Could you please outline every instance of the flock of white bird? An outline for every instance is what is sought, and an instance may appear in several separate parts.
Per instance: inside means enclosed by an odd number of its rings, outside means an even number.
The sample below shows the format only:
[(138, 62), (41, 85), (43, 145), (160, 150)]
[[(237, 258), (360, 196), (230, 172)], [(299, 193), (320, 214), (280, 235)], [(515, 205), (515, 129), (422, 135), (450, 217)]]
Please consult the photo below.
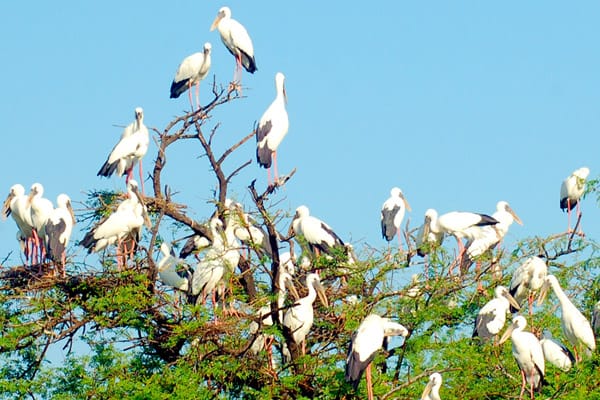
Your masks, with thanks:
[[(561, 305), (563, 334), (574, 348), (575, 357), (563, 346), (547, 336), (542, 339), (525, 330), (527, 320), (518, 314), (497, 344), (512, 338), (513, 353), (523, 376), (522, 395), (528, 382), (532, 398), (543, 382), (546, 360), (565, 370), (595, 349), (594, 333), (588, 321), (567, 297), (555, 276), (547, 274), (547, 266), (542, 259), (533, 256), (515, 271), (509, 288), (497, 286), (494, 298), (481, 309), (476, 319), (473, 335), (485, 340), (496, 339), (504, 326), (507, 313), (519, 310), (522, 302), (528, 298), (530, 314), (535, 291), (541, 291), (540, 302), (551, 287)], [(213, 240), (200, 236), (192, 236), (176, 258), (170, 245), (162, 243), (157, 275), (164, 285), (195, 296), (204, 304), (210, 293), (214, 308), (217, 294), (226, 291), (225, 276), (233, 274), (240, 260), (240, 249), (251, 248), (262, 256), (273, 256), (268, 236), (243, 208), (241, 204), (226, 200), (224, 221), (214, 216), (208, 221)], [(112, 213), (98, 222), (79, 243), (90, 252), (100, 252), (114, 245), (117, 249), (117, 265), (123, 269), (135, 251), (143, 225), (150, 226), (143, 194), (142, 160), (148, 149), (149, 137), (142, 108), (135, 108), (135, 121), (124, 129), (119, 140), (98, 172), (98, 176), (126, 175), (127, 195)], [(69, 197), (64, 194), (58, 195), (56, 207), (44, 197), (42, 184), (34, 183), (28, 195), (20, 183), (11, 187), (2, 211), (4, 217), (12, 216), (18, 227), (17, 237), (27, 263), (32, 265), (52, 261), (61, 275), (65, 277), (66, 251), (75, 220)], [(458, 245), (458, 258), (449, 268), (449, 274), (458, 265), (463, 272), (481, 255), (501, 242), (513, 222), (523, 223), (506, 201), (499, 201), (493, 215), (457, 211), (439, 215), (435, 209), (428, 209), (415, 239), (418, 255), (424, 257), (448, 235), (455, 237)], [(311, 263), (306, 257), (298, 261), (288, 253), (282, 253), (278, 281), (277, 305), (279, 322), (288, 329), (295, 343), (303, 346), (313, 324), (313, 304), (318, 297), (326, 307), (328, 303), (318, 273), (307, 273), (306, 278), (307, 295), (300, 299), (292, 283), (296, 265)], [(368, 397), (373, 399), (369, 364), (388, 336), (406, 336), (410, 333), (405, 327), (386, 318), (373, 314), (367, 316), (353, 335), (347, 359), (346, 379), (356, 387), (366, 369)], [(271, 185), (270, 167), (274, 165), (274, 183), (279, 182), (276, 153), (289, 128), (283, 73), (275, 75), (276, 97), (260, 119), (256, 132), (257, 146), (256, 155), (259, 165), (268, 169), (268, 180)], [(257, 70), (252, 42), (245, 28), (232, 18), (229, 7), (221, 7), (210, 29), (218, 29), (223, 43), (235, 58), (234, 89), (240, 90), (242, 67), (252, 74)], [(178, 67), (170, 89), (170, 98), (177, 98), (187, 90), (191, 109), (200, 110), (199, 83), (210, 73), (212, 44), (204, 43), (203, 51), (186, 57)], [(327, 255), (336, 247), (351, 249), (325, 222), (311, 215), (307, 206), (299, 206), (290, 227), (290, 232), (302, 237), (314, 255)], [(395, 187), (381, 209), (381, 229), (383, 238), (389, 242), (396, 236), (402, 250), (402, 220), (410, 206), (401, 190)], [(584, 167), (575, 171), (562, 183), (559, 206), (569, 212), (569, 230), (571, 225), (571, 210), (578, 207), (590, 169)], [(273, 325), (271, 308), (266, 306), (257, 311), (258, 319), (250, 326), (250, 333), (256, 336), (250, 351), (270, 350), (274, 337), (261, 333), (260, 327)], [(421, 399), (440, 399), (441, 374), (432, 373)], [(135, 165), (139, 164), (141, 191), (132, 176)], [(194, 253), (199, 262), (191, 269), (184, 259)], [(295, 299), (290, 306), (285, 306), (288, 289)], [(196, 84), (196, 105), (192, 101), (192, 88)]]

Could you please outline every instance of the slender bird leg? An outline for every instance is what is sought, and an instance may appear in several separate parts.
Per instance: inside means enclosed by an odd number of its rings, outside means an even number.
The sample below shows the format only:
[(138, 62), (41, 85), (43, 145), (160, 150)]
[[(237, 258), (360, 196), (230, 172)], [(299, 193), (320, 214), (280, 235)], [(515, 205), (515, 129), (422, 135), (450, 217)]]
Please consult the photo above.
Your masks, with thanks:
[(480, 278), (481, 268), (481, 261), (476, 261), (475, 274), (476, 272), (476, 279), (478, 283), (477, 288), (478, 292), (483, 293), (484, 291), (483, 285)]
[(66, 278), (66, 251), (63, 251), (63, 252), (61, 256), (61, 272), (62, 278)]
[(124, 172), (126, 172), (126, 184), (128, 184), (128, 183), (132, 178), (132, 172), (133, 168), (130, 168)]
[(200, 82), (199, 80), (196, 84), (196, 100), (197, 110), (200, 110), (199, 95), (199, 90)]
[(366, 369), (366, 374), (367, 388), (368, 398), (369, 400), (373, 400), (374, 397), (373, 392), (372, 386), (371, 371), (371, 363), (369, 363)]
[(401, 252), (403, 251), (402, 240), (402, 233), (400, 228), (397, 228), (397, 233), (399, 248), (399, 252)]
[(570, 232), (571, 230), (571, 221), (570, 223), (571, 217), (571, 212), (570, 199), (567, 198), (567, 205), (568, 223), (568, 227), (567, 232)]
[(530, 390), (530, 399), (533, 400), (534, 400), (534, 381), (535, 383), (534, 376), (534, 369), (532, 369), (531, 373)]
[(271, 178), (271, 167), (269, 167), (268, 169), (267, 167), (268, 181), (268, 186), (271, 186), (272, 183)]
[(277, 151), (274, 151), (273, 154), (274, 173), (274, 183), (276, 183), (279, 181), (279, 177), (277, 165)]
[(141, 187), (142, 191), (142, 195), (144, 196), (145, 195), (144, 186), (143, 174), (142, 167), (142, 159), (140, 159), (139, 162), (139, 174)]
[(523, 370), (521, 370), (522, 381), (522, 385), (521, 390), (519, 397), (519, 400), (521, 400), (523, 396), (525, 390), (526, 382), (525, 374)]
[(194, 111), (194, 108), (192, 100), (192, 89), (191, 80), (188, 80), (188, 96), (190, 104), (191, 110), (192, 111)]
[(577, 205), (577, 220), (576, 225), (579, 224), (579, 230), (578, 234), (581, 236), (585, 236), (585, 235), (581, 227), (581, 215), (580, 202), (578, 202)]

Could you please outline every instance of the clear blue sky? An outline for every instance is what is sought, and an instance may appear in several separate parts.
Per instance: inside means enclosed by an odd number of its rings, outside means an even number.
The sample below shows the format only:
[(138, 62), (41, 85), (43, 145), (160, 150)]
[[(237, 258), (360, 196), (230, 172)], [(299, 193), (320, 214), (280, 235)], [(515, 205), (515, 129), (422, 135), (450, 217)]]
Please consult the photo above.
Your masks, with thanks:
[[(590, 166), (592, 178), (597, 176), (600, 126), (600, 53), (598, 49), (600, 3), (590, 1), (569, 3), (555, 1), (505, 2), (369, 2), (365, 3), (329, 2), (231, 1), (227, 3), (207, 1), (10, 2), (2, 4), (0, 28), (2, 61), (0, 101), (3, 145), (0, 186), (4, 197), (12, 184), (42, 182), (51, 201), (63, 191), (77, 201), (91, 188), (124, 189), (123, 179), (101, 179), (95, 175), (120, 135), (123, 126), (132, 121), (134, 107), (143, 106), (147, 125), (161, 129), (175, 116), (188, 107), (187, 98), (169, 99), (169, 86), (180, 61), (209, 41), (213, 44), (212, 69), (200, 92), (207, 99), (208, 80), (226, 84), (233, 75), (234, 61), (210, 26), (220, 6), (229, 5), (235, 19), (244, 24), (253, 39), (258, 69), (254, 75), (243, 74), (246, 98), (218, 111), (208, 126), (222, 122), (217, 143), (221, 149), (248, 133), (275, 96), (274, 75), (279, 70), (286, 74), (290, 131), (278, 150), (281, 174), (297, 167), (297, 174), (277, 197), (290, 212), (303, 203), (348, 241), (384, 248), (379, 229), (379, 209), (394, 185), (402, 188), (414, 211), (407, 214), (413, 228), (421, 223), (425, 209), (436, 208), (440, 213), (457, 210), (493, 213), (497, 200), (508, 200), (526, 226), (513, 226), (508, 236), (513, 240), (529, 235), (545, 235), (565, 230), (567, 220), (558, 207), (560, 182), (577, 167)], [(206, 204), (215, 183), (197, 146), (174, 146), (164, 180), (180, 193), (176, 199), (189, 204), (194, 217), (204, 221), (212, 211)], [(254, 164), (232, 182), (233, 195), (249, 204), (246, 186), (256, 176), (261, 188), (266, 182), (266, 171)], [(599, 210), (592, 198), (584, 201), (584, 229), (597, 240)], [(19, 250), (12, 220), (0, 224), (1, 254)], [(253, 140), (239, 150), (231, 169), (256, 155)], [(150, 168), (157, 147), (152, 143), (144, 165)], [(75, 231), (73, 241), (81, 240), (83, 232)]]

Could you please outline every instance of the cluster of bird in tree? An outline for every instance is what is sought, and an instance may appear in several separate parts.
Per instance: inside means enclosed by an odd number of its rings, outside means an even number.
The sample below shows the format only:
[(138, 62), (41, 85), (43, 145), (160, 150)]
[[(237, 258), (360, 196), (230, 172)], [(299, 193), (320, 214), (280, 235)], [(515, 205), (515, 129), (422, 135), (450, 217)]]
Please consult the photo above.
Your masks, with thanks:
[[(523, 376), (522, 395), (527, 382), (532, 393), (541, 386), (544, 374), (544, 358), (567, 370), (573, 361), (595, 349), (594, 336), (589, 323), (568, 299), (554, 276), (548, 274), (544, 260), (533, 256), (515, 271), (509, 289), (498, 285), (495, 297), (479, 311), (473, 335), (489, 341), (501, 332), (510, 306), (515, 312), (526, 297), (532, 310), (533, 291), (553, 289), (561, 304), (564, 335), (576, 350), (576, 358), (549, 338), (539, 340), (534, 334), (524, 331), (526, 321), (523, 316), (515, 316), (512, 325), (498, 342), (512, 338), (513, 352)], [(227, 199), (222, 217), (214, 216), (208, 221), (212, 239), (197, 235), (190, 238), (177, 257), (167, 242), (161, 245), (162, 256), (158, 263), (158, 278), (164, 285), (192, 295), (203, 305), (211, 295), (213, 308), (217, 303), (216, 294), (223, 294), (226, 288), (224, 277), (234, 272), (240, 260), (240, 249), (251, 248), (261, 257), (272, 258), (273, 252), (268, 235), (237, 202)], [(98, 222), (79, 243), (90, 252), (99, 252), (110, 246), (117, 246), (117, 265), (121, 270), (134, 253), (144, 225), (150, 226), (143, 193), (142, 159), (148, 150), (149, 134), (143, 122), (143, 109), (136, 108), (134, 122), (127, 126), (99, 172), (99, 176), (126, 175), (127, 196), (112, 213)], [(43, 195), (43, 186), (36, 182), (27, 196), (21, 184), (13, 185), (1, 211), (4, 217), (12, 216), (18, 227), (17, 235), (27, 263), (40, 265), (48, 259), (54, 262), (61, 276), (65, 277), (66, 251), (75, 220), (69, 197), (64, 194), (58, 195), (56, 208)], [(492, 215), (463, 212), (451, 212), (439, 216), (433, 208), (426, 211), (424, 222), (416, 235), (417, 254), (423, 257), (432, 249), (440, 245), (446, 235), (455, 236), (459, 247), (458, 257), (448, 270), (451, 275), (455, 265), (463, 272), (486, 251), (498, 245), (514, 221), (520, 224), (521, 220), (505, 201), (500, 201)], [(307, 296), (300, 298), (292, 282), (298, 263), (306, 270), (310, 261), (305, 258), (298, 260), (288, 252), (279, 255), (280, 265), (277, 281), (277, 314), (268, 305), (258, 310), (258, 322), (251, 323), (250, 332), (255, 338), (250, 350), (255, 353), (265, 350), (270, 353), (275, 337), (261, 333), (260, 328), (274, 324), (273, 315), (290, 334), (296, 344), (303, 345), (313, 323), (313, 304), (318, 296), (326, 307), (328, 303), (318, 272), (306, 273)], [(369, 365), (388, 336), (409, 334), (405, 326), (371, 313), (353, 335), (347, 359), (346, 380), (357, 386), (363, 371), (367, 370), (368, 397), (373, 398)], [(261, 117), (256, 131), (258, 163), (269, 170), (268, 179), (271, 183), (270, 168), (274, 163), (274, 183), (278, 182), (276, 150), (288, 131), (289, 122), (285, 107), (286, 97), (283, 73), (276, 73), (276, 98)], [(252, 42), (245, 28), (232, 18), (229, 7), (221, 7), (210, 29), (217, 28), (223, 42), (236, 61), (233, 88), (240, 91), (241, 67), (252, 73), (257, 71)], [(302, 239), (315, 256), (330, 255), (336, 247), (347, 252), (349, 266), (353, 261), (352, 249), (324, 222), (310, 214), (307, 206), (299, 206), (289, 231)], [(181, 62), (171, 86), (170, 96), (175, 99), (187, 90), (191, 108), (199, 110), (199, 82), (208, 75), (211, 63), (211, 43), (205, 43), (203, 52), (192, 54)], [(405, 212), (410, 206), (399, 188), (393, 188), (381, 211), (382, 236), (389, 242), (397, 235), (400, 249), (402, 245), (401, 225)], [(589, 170), (581, 167), (564, 181), (561, 190), (560, 208), (569, 212), (569, 230), (571, 210), (577, 206), (579, 216), (579, 202)], [(438, 399), (442, 376), (433, 372), (422, 399)], [(139, 163), (141, 191), (132, 177), (134, 166)], [(185, 260), (193, 253), (198, 261), (192, 269)], [(291, 305), (285, 306), (288, 289), (294, 298)], [(192, 88), (196, 84), (196, 109), (192, 101)]]

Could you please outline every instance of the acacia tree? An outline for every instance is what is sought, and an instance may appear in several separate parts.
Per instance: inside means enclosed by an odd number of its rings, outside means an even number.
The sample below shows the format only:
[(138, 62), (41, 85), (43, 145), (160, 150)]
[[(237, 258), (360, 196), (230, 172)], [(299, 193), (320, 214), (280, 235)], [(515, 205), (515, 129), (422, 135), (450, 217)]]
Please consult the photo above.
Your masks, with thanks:
[[(154, 222), (138, 244), (135, 258), (125, 270), (117, 271), (114, 248), (103, 254), (96, 265), (78, 257), (69, 257), (66, 278), (55, 275), (50, 264), (38, 265), (3, 265), (0, 277), (0, 398), (182, 398), (364, 398), (366, 391), (362, 382), (356, 391), (344, 381), (345, 356), (352, 333), (369, 312), (384, 315), (404, 324), (411, 332), (405, 339), (395, 339), (374, 358), (374, 394), (379, 398), (418, 398), (431, 372), (443, 373), (442, 398), (518, 398), (520, 375), (508, 344), (501, 346), (471, 340), (472, 327), (478, 310), (491, 298), (496, 284), (509, 284), (511, 271), (530, 255), (540, 255), (587, 316), (599, 296), (597, 244), (588, 238), (571, 233), (521, 239), (514, 247), (496, 249), (481, 257), (481, 271), (467, 270), (460, 276), (448, 274), (454, 259), (451, 244), (432, 250), (427, 260), (427, 275), (412, 281), (405, 279), (406, 267), (422, 268), (425, 261), (417, 258), (410, 226), (403, 232), (410, 245), (407, 252), (398, 253), (366, 247), (351, 261), (344, 248), (320, 258), (307, 251), (302, 237), (290, 237), (290, 211), (277, 208), (280, 186), (294, 184), (293, 171), (279, 181), (261, 190), (253, 182), (238, 182), (238, 174), (251, 160), (227, 169), (224, 162), (255, 134), (251, 126), (220, 154), (216, 154), (214, 143), (226, 140), (219, 135), (219, 124), (210, 124), (212, 111), (242, 99), (232, 88), (224, 89), (213, 82), (212, 99), (204, 108), (174, 118), (161, 130), (153, 129), (158, 147), (151, 176), (153, 190), (144, 199)], [(218, 299), (236, 312), (205, 304), (189, 294), (160, 283), (157, 265), (159, 244), (194, 233), (213, 239), (207, 220), (193, 219), (193, 205), (179, 203), (162, 176), (176, 142), (198, 146), (213, 172), (216, 183), (214, 216), (227, 225), (231, 212), (225, 204), (232, 188), (247, 188), (254, 202), (243, 206), (265, 227), (273, 252), (269, 258), (254, 245), (242, 256), (234, 273), (224, 279), (227, 290)], [(307, 338), (306, 354), (293, 342), (291, 333), (279, 322), (277, 298), (281, 251), (295, 246), (298, 258), (309, 257), (310, 265), (296, 266), (295, 284), (303, 296), (305, 273), (319, 270), (329, 298), (329, 308), (315, 303), (315, 322)], [(582, 398), (597, 390), (596, 354), (565, 373), (548, 365), (546, 379), (540, 398)], [(116, 208), (120, 193), (91, 191), (87, 200), (89, 210), (79, 216), (79, 221), (91, 224)], [(546, 327), (558, 338), (562, 337), (554, 301), (536, 307), (530, 320), (536, 333)], [(251, 352), (253, 341), (260, 335), (272, 335), (277, 348), (271, 363), (269, 351)], [(64, 352), (65, 363), (48, 363), (50, 349)], [(271, 326), (256, 312), (261, 306), (270, 306)], [(597, 182), (590, 182), (589, 191), (596, 191)], [(195, 260), (182, 270), (195, 268)], [(476, 290), (480, 281), (485, 290)], [(254, 321), (258, 329), (249, 328)]]

